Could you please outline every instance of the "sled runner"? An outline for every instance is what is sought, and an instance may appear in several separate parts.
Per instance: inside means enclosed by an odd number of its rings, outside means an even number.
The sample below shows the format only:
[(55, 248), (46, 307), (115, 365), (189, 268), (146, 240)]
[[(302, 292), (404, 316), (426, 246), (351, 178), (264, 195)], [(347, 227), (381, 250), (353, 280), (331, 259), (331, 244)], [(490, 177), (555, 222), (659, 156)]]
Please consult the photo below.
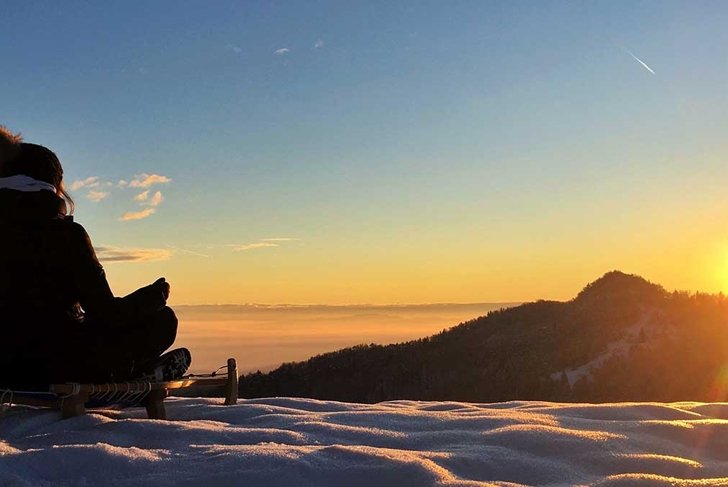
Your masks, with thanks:
[[(225, 405), (236, 404), (238, 395), (238, 380), (236, 360), (230, 357), (225, 366), (210, 374), (200, 375), (188, 375), (179, 380), (164, 382), (149, 382), (135, 381), (101, 384), (81, 384), (77, 383), (53, 384), (45, 391), (0, 390), (0, 404), (14, 404), (61, 409), (63, 419), (85, 414), (85, 408), (145, 406), (149, 419), (167, 419), (163, 400), (170, 395), (190, 395), (214, 387), (225, 387)], [(221, 369), (227, 369), (227, 373), (218, 375)]]

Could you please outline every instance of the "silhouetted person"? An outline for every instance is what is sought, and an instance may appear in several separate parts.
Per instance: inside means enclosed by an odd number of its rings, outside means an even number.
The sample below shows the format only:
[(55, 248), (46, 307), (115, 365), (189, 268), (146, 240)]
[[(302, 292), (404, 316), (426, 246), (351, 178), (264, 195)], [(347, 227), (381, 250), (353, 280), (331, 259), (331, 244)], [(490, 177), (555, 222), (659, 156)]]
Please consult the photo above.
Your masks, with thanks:
[(12, 133), (4, 127), (0, 125), (0, 167), (1, 169), (4, 163), (16, 156), (20, 149), (21, 137), (17, 134)]
[(114, 297), (86, 231), (67, 214), (73, 211), (73, 202), (63, 187), (63, 169), (53, 151), (39, 145), (24, 143), (7, 131), (0, 131), (0, 276), (0, 386), (26, 386), (65, 382), (99, 382), (131, 380), (135, 378), (166, 380), (180, 377), (190, 364), (190, 355), (186, 349), (179, 349), (159, 357), (176, 340), (177, 320), (173, 311), (166, 304), (170, 288), (163, 278), (123, 298)]

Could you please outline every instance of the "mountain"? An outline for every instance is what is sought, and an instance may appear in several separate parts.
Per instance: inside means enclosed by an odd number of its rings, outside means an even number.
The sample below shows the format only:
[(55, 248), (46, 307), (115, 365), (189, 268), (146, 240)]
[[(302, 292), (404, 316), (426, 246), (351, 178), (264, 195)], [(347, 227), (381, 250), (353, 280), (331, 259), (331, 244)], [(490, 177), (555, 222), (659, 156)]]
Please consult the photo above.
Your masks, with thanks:
[(445, 400), (484, 402), (516, 400), (581, 401), (666, 401), (687, 400), (728, 401), (728, 300), (722, 295), (693, 294), (669, 291), (640, 277), (613, 271), (586, 286), (574, 299), (567, 302), (539, 301), (492, 312), (430, 337), (394, 345), (361, 345), (314, 357), (304, 362), (285, 364), (267, 374), (255, 373), (240, 377), (240, 393), (244, 397), (293, 396), (357, 402), (378, 402), (392, 399)]

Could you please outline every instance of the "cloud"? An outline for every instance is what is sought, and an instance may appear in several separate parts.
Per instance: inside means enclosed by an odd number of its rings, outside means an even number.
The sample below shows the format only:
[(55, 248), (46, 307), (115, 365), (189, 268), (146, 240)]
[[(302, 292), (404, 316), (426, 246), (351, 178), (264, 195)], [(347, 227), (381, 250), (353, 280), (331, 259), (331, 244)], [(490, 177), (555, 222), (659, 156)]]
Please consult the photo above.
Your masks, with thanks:
[(172, 181), (170, 177), (154, 173), (139, 173), (129, 180), (121, 179), (115, 182), (95, 176), (73, 181), (69, 187), (74, 191), (85, 189), (86, 193), (85, 198), (94, 202), (99, 202), (110, 197), (113, 189), (139, 188), (141, 192), (132, 197), (134, 201), (148, 208), (136, 212), (126, 212), (120, 217), (121, 221), (137, 220), (147, 218), (156, 212), (156, 208), (163, 203), (164, 197), (161, 191), (154, 191), (150, 188), (156, 185), (168, 184)]
[[(150, 189), (146, 189), (132, 198), (133, 200), (147, 208), (137, 212), (125, 212), (119, 220), (124, 221), (137, 220), (147, 218), (156, 212), (156, 208), (165, 200), (160, 190), (150, 195)], [(172, 180), (168, 177), (156, 174), (148, 174), (144, 173), (136, 175), (128, 184), (128, 187), (139, 188), (148, 188), (157, 184), (166, 184)]]
[(149, 201), (148, 200), (148, 205), (152, 207), (156, 207), (164, 201), (164, 197), (160, 191), (156, 191)]
[(173, 246), (169, 245), (168, 247), (176, 251), (200, 257), (209, 258), (210, 256), (206, 254), (199, 252)]
[(134, 197), (134, 201), (138, 202), (141, 204), (146, 205), (152, 207), (156, 207), (164, 201), (164, 197), (160, 191), (156, 191), (150, 198), (149, 195), (150, 191), (146, 190)]
[(134, 178), (128, 184), (129, 187), (138, 188), (148, 188), (154, 185), (159, 184), (164, 184), (168, 183), (172, 180), (164, 175), (142, 173), (134, 176)]
[[(107, 198), (111, 193), (107, 191), (101, 191), (101, 186), (106, 187), (112, 186), (113, 184), (109, 182), (101, 181), (99, 177), (94, 176), (83, 179), (74, 181), (69, 186), (70, 190), (75, 191), (83, 189), (88, 189), (86, 196), (87, 199), (94, 202), (98, 202)], [(97, 190), (93, 190), (90, 188), (98, 188)]]
[(274, 55), (281, 56), (283, 56), (289, 53), (291, 51), (287, 48), (282, 48), (274, 51)]
[(70, 190), (75, 191), (79, 190), (85, 187), (89, 188), (97, 186), (99, 183), (99, 177), (94, 176), (81, 180), (77, 180), (72, 182), (70, 186)]
[(87, 193), (86, 198), (91, 201), (96, 202), (102, 201), (108, 197), (110, 193), (108, 192), (91, 190)]
[(319, 49), (324, 47), (325, 45), (324, 41), (320, 39), (316, 41), (314, 45), (314, 48)]
[(138, 220), (146, 218), (150, 216), (156, 212), (156, 209), (150, 207), (138, 212), (127, 212), (122, 215), (121, 221), (125, 221)]
[(240, 54), (243, 50), (242, 48), (236, 45), (230, 44), (229, 44), (225, 47), (228, 49), (229, 49), (238, 54)]
[(259, 239), (257, 242), (240, 244), (228, 244), (224, 246), (231, 248), (235, 252), (259, 249), (280, 247), (281, 243), (286, 242), (297, 241), (301, 240), (299, 238), (287, 237), (273, 237), (271, 238), (267, 238)]
[(109, 263), (126, 262), (147, 262), (164, 260), (168, 260), (171, 256), (172, 252), (166, 249), (149, 249), (123, 248), (111, 246), (95, 247), (95, 250), (100, 261)]
[(275, 243), (269, 242), (256, 242), (258, 243), (242, 244), (230, 244), (229, 247), (231, 247), (233, 251), (237, 252), (240, 251), (245, 251), (257, 249), (266, 248), (278, 247), (279, 245)]

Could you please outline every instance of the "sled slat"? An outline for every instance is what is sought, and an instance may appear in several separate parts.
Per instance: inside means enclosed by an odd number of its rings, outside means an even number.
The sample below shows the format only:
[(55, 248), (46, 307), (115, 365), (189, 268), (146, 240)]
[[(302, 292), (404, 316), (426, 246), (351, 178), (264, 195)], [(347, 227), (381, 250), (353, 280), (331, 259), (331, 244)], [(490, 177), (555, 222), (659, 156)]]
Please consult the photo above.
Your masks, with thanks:
[(146, 383), (148, 382), (131, 382), (100, 384), (83, 384), (74, 386), (74, 384), (57, 384), (51, 385), (50, 392), (60, 395), (74, 394), (74, 387), (78, 387), (77, 392), (89, 394), (108, 392), (142, 392), (167, 389), (179, 389), (213, 387), (224, 386), (228, 383), (228, 377), (220, 377), (218, 378), (191, 378), (177, 381)]
[[(232, 358), (227, 361), (227, 375), (218, 377), (191, 377), (180, 380), (164, 382), (132, 382), (97, 384), (52, 384), (47, 392), (31, 392), (14, 394), (10, 400), (14, 404), (60, 409), (64, 419), (84, 414), (86, 410), (86, 404), (93, 408), (100, 407), (143, 405), (146, 409), (150, 419), (166, 419), (164, 399), (178, 391), (191, 391), (216, 387), (224, 390), (226, 405), (236, 404), (238, 396), (238, 380), (236, 360)], [(124, 404), (123, 397), (138, 394), (145, 397), (140, 403)], [(108, 400), (108, 405), (103, 398), (107, 395), (111, 398), (121, 396), (121, 401)]]

